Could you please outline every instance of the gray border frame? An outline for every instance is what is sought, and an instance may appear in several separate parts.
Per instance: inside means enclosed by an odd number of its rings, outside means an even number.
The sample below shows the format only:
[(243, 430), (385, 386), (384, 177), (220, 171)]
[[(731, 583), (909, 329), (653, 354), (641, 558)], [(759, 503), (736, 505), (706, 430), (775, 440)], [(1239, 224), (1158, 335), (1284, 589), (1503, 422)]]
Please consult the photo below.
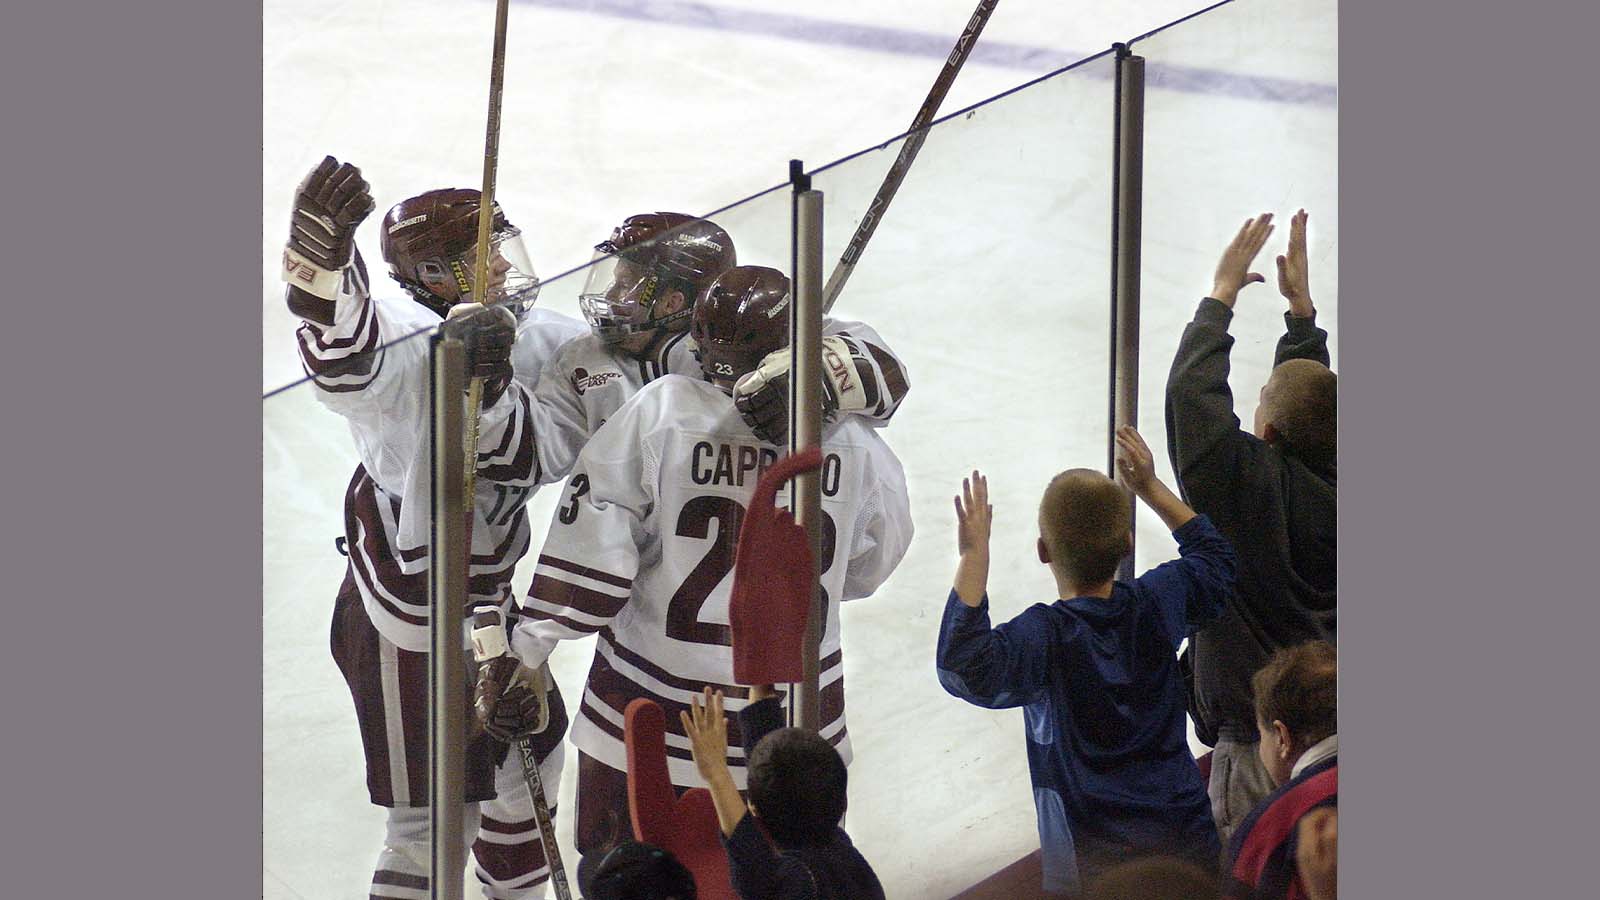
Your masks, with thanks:
[[(6, 225), (11, 300), (6, 368), (9, 615), (3, 653), (6, 716), (16, 731), (7, 756), (6, 894), (48, 897), (68, 880), (81, 895), (174, 898), (250, 894), (260, 877), (260, 425), (255, 292), (260, 163), (261, 7), (192, 2), (95, 8), (32, 6), (11, 13), (4, 67), (10, 121), (5, 183), (11, 209), (36, 210)], [(1593, 279), (1592, 74), (1587, 52), (1600, 12), (1555, 1), (1500, 4), (1341, 2), (1342, 290), (1343, 424), (1345, 896), (1549, 897), (1595, 881), (1585, 845), (1594, 831), (1590, 795), (1596, 591), (1581, 572), (1591, 522), (1582, 482), (1592, 464), (1594, 391), (1581, 340), (1596, 322)]]
[(8, 10), (0, 62), (7, 123), (4, 173), (7, 310), (5, 374), (6, 613), (0, 674), (8, 732), (4, 762), (6, 808), (0, 884), (6, 897), (188, 898), (256, 895), (261, 881), (261, 438), (257, 221), (261, 218), (261, 6), (189, 2), (26, 6)]
[(1582, 268), (1594, 255), (1593, 115), (1593, 74), (1588, 52), (1600, 12), (1563, 3), (1393, 3), (1345, 0), (1340, 5), (1341, 327), (1341, 660), (1342, 882), (1345, 897), (1549, 897), (1594, 893), (1592, 754), (1595, 674), (1588, 664), (1600, 629), (1594, 585), (1581, 577), (1593, 515), (1567, 481), (1585, 479), (1594, 466), (1594, 378), (1582, 360), (1596, 323), (1594, 277)]

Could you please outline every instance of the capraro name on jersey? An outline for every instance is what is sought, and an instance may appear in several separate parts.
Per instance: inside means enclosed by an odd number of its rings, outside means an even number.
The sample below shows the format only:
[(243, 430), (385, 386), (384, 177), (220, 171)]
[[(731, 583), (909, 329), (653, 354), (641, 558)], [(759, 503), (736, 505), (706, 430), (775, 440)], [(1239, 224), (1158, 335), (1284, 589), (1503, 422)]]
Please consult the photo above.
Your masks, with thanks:
[[(778, 452), (771, 447), (699, 441), (694, 444), (690, 457), (690, 478), (697, 485), (753, 486), (762, 473), (778, 459)], [(838, 453), (825, 453), (821, 471), (822, 492), (826, 496), (834, 496), (839, 492), (842, 463)]]

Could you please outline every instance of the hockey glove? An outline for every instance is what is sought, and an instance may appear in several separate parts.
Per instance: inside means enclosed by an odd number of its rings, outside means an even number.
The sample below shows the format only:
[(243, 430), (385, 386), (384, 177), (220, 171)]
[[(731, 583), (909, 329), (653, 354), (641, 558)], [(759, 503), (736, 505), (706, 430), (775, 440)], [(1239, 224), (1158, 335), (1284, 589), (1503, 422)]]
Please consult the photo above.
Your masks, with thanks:
[(467, 378), (483, 378), (482, 404), (484, 408), (492, 406), (508, 388), (514, 371), (510, 357), (516, 334), (516, 316), (504, 306), (469, 303), (457, 304), (450, 309), (444, 327), (448, 333), (462, 340), (465, 345), (467, 361)]
[[(742, 377), (735, 385), (733, 393), (736, 409), (758, 437), (771, 443), (781, 443), (787, 438), (788, 418), (788, 394), (791, 353), (790, 348), (783, 348), (768, 355), (755, 370)], [(852, 347), (843, 337), (835, 335), (822, 338), (823, 374), (823, 420), (832, 422), (839, 413), (849, 413), (864, 409), (867, 404), (861, 378), (854, 363)]]
[(351, 262), (356, 228), (374, 209), (369, 187), (357, 168), (328, 156), (302, 181), (296, 191), (290, 233), (284, 253), (283, 279), (300, 290), (328, 301), (336, 300), (342, 277), (341, 271)]
[(474, 694), (474, 712), (478, 724), (493, 737), (509, 744), (545, 730), (550, 720), (549, 687), (552, 682), (547, 663), (537, 670), (527, 669), (509, 650), (503, 619), (496, 609), (475, 614), (472, 636), (475, 657), (480, 663)]

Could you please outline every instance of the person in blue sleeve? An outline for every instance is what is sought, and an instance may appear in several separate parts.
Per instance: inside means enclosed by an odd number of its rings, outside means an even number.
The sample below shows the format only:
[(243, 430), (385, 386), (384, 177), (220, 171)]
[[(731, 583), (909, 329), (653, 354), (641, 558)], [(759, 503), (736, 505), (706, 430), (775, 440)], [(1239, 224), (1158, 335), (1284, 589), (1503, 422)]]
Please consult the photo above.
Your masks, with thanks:
[(1072, 469), (1055, 476), (1046, 489), (1039, 508), (1038, 557), (1052, 569), (1061, 600), (1034, 605), (1007, 623), (991, 628), (986, 587), (992, 514), (985, 477), (975, 470), (955, 499), (960, 559), (941, 625), (937, 648), (937, 677), (950, 694), (985, 708), (1024, 707), (1028, 757), (1041, 842), (1044, 891), (1077, 896), (1095, 876), (1118, 863), (1146, 855), (1178, 856), (1217, 873), (1221, 849), (1203, 780), (1186, 742), (1186, 691), (1176, 656), (1180, 642), (1220, 614), (1235, 577), (1235, 552), (1205, 516), (1196, 514), (1155, 476), (1152, 453), (1136, 430), (1125, 426), (1117, 431), (1119, 481), (1160, 516), (1179, 544), (1180, 558), (1160, 565), (1130, 583), (1115, 580), (1115, 571), (1131, 550), (1132, 504), (1122, 487), (1096, 470)]

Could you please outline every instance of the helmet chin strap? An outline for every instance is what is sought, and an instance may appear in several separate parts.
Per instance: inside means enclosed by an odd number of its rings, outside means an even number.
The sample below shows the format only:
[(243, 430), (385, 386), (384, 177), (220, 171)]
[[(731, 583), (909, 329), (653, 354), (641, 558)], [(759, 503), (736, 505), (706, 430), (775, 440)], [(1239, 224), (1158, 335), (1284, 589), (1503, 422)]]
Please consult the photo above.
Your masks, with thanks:
[(445, 318), (453, 303), (435, 293), (420, 283), (405, 281), (395, 278), (418, 304), (437, 314), (441, 319)]

